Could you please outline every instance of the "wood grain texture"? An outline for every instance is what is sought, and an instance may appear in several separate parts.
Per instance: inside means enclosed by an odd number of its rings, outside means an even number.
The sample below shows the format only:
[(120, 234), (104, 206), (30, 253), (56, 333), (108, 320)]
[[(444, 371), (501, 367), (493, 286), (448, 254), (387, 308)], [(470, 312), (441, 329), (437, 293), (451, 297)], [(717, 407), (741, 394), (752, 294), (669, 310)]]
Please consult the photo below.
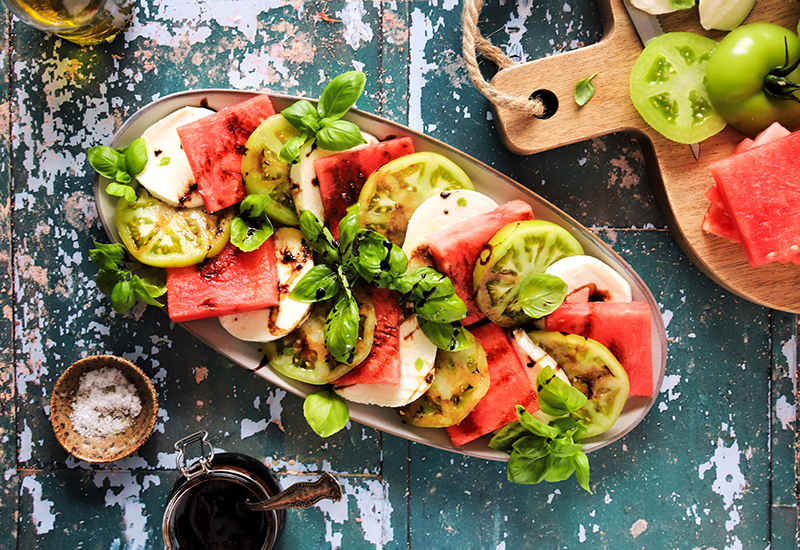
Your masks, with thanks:
[[(629, 98), (628, 81), (630, 69), (643, 48), (621, 0), (598, 0), (606, 31), (600, 42), (584, 48), (518, 65), (498, 72), (491, 83), (503, 92), (528, 96), (538, 90), (545, 89), (555, 93), (559, 101), (558, 111), (549, 119), (539, 120), (493, 105), (498, 132), (505, 146), (515, 154), (528, 155), (619, 131), (633, 133), (641, 143), (647, 162), (649, 177), (673, 235), (689, 258), (714, 281), (743, 298), (767, 307), (800, 314), (800, 266), (773, 264), (752, 269), (739, 245), (702, 231), (702, 222), (709, 204), (703, 193), (714, 183), (707, 164), (732, 153), (735, 145), (745, 136), (731, 127), (703, 142), (699, 161), (695, 161), (688, 146), (668, 140), (653, 130), (639, 115)], [(764, 21), (778, 23), (795, 30), (800, 13), (800, 3), (777, 0), (761, 0), (745, 22)], [(705, 32), (700, 25), (696, 9), (660, 16), (665, 32), (684, 31), (697, 32), (718, 40), (726, 34), (718, 31)], [(588, 104), (579, 108), (572, 96), (575, 82), (596, 72), (596, 94)]]

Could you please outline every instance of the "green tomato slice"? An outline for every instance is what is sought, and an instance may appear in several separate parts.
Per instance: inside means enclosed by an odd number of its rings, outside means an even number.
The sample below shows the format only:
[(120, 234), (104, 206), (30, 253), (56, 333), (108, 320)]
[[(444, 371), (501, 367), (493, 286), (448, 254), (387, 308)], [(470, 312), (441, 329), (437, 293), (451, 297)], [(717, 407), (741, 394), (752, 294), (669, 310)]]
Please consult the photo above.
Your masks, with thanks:
[(579, 335), (556, 332), (530, 331), (528, 335), (532, 341), (546, 351), (566, 373), (573, 387), (579, 390), (587, 397), (587, 403), (574, 414), (582, 419), (588, 430), (580, 435), (582, 440), (604, 432), (613, 426), (623, 409), (629, 393), (629, 381), (626, 372), (611, 352), (599, 342)]
[(369, 295), (358, 287), (354, 287), (353, 292), (359, 307), (359, 333), (354, 360), (351, 365), (336, 361), (325, 346), (324, 329), (326, 318), (333, 304), (332, 300), (315, 303), (307, 320), (281, 340), (265, 343), (263, 347), (266, 359), (274, 370), (288, 378), (315, 385), (327, 385), (350, 371), (368, 356), (372, 346), (376, 324), (376, 317), (374, 307)]
[(460, 423), (486, 394), (490, 384), (487, 359), (483, 347), (471, 333), (464, 331), (470, 345), (463, 350), (454, 352), (438, 350), (434, 365), (434, 379), (426, 393), (416, 400), (398, 410), (399, 414), (414, 426), (439, 428), (451, 426)]
[(704, 82), (706, 64), (717, 43), (711, 39), (697, 34), (685, 32), (673, 32), (664, 34), (649, 42), (633, 65), (630, 75), (630, 96), (635, 107), (642, 117), (651, 127), (670, 140), (688, 144), (700, 142), (718, 133), (726, 126), (726, 122), (713, 107)]
[(292, 138), (300, 136), (300, 132), (280, 114), (276, 114), (263, 121), (250, 136), (245, 144), (246, 150), (242, 160), (242, 171), (247, 194), (268, 195), (272, 200), (264, 210), (270, 218), (284, 225), (298, 225), (299, 221), (292, 196), (290, 175), (291, 164), (279, 160), (279, 153), (284, 144)]
[(531, 319), (523, 310), (517, 299), (518, 294), (523, 283), (529, 276), (543, 273), (548, 266), (564, 257), (583, 254), (583, 249), (579, 242), (565, 229), (554, 223), (542, 220), (527, 220), (509, 224), (496, 233), (489, 241), (481, 253), (475, 266), (473, 282), (479, 309), (494, 323), (504, 327), (521, 326)]
[(389, 162), (371, 174), (365, 183), (359, 196), (359, 211), (358, 216), (359, 226), (379, 232), (397, 246), (402, 246), (410, 217), (417, 208), (428, 198), (444, 191), (452, 189), (474, 189), (471, 181), (464, 171), (451, 161), (441, 155), (430, 152), (420, 152), (404, 156)]
[(143, 187), (137, 191), (137, 199), (130, 203), (123, 198), (118, 201), (115, 213), (115, 224), (121, 240), (133, 257), (143, 264), (158, 267), (179, 267), (196, 264), (219, 253), (229, 241), (230, 225), (234, 212), (229, 208), (212, 214), (207, 212), (204, 207), (192, 208), (173, 207), (151, 196)]

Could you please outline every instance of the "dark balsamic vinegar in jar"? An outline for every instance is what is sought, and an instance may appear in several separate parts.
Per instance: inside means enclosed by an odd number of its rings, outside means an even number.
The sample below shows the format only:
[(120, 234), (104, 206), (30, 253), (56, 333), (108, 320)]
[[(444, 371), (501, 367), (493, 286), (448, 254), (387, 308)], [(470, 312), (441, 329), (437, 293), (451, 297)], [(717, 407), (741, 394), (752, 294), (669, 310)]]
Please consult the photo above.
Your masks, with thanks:
[(180, 549), (239, 550), (261, 550), (271, 528), (268, 515), (260, 511), (250, 511), (245, 506), (246, 501), (254, 502), (260, 500), (260, 496), (237, 480), (220, 478), (207, 480), (191, 488), (177, 504), (175, 511), (174, 526), (174, 534)]

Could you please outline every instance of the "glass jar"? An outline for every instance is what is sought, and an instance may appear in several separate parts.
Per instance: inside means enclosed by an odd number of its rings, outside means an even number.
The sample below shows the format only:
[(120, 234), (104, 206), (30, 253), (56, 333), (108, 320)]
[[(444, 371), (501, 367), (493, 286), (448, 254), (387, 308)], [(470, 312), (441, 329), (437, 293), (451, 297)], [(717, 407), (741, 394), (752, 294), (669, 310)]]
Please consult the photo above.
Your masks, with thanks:
[(10, 11), (23, 22), (34, 28), (55, 34), (65, 39), (81, 45), (91, 45), (111, 41), (125, 26), (132, 17), (133, 7), (133, 0), (4, 0)]
[[(162, 523), (162, 534), (166, 550), (201, 550), (209, 548), (239, 550), (269, 550), (273, 547), (285, 523), (285, 510), (271, 511), (251, 511), (245, 505), (247, 501), (256, 502), (266, 500), (280, 492), (280, 486), (271, 471), (262, 463), (248, 456), (236, 453), (214, 453), (213, 448), (207, 440), (208, 433), (202, 430), (175, 443), (178, 466), (183, 476), (174, 486), (169, 496)], [(187, 448), (194, 443), (200, 443), (199, 458), (191, 465), (187, 459)]]

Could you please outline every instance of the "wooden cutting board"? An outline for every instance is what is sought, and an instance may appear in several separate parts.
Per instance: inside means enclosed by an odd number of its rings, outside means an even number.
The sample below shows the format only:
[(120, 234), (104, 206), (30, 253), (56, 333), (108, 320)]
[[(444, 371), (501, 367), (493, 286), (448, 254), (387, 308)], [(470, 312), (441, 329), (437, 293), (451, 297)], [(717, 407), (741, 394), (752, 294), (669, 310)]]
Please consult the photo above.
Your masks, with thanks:
[[(696, 161), (687, 145), (667, 140), (651, 128), (640, 116), (630, 101), (628, 80), (631, 67), (643, 48), (621, 0), (597, 0), (604, 22), (604, 37), (594, 45), (501, 70), (492, 80), (493, 86), (506, 93), (528, 97), (535, 91), (548, 90), (557, 96), (559, 107), (550, 119), (537, 119), (506, 108), (494, 106), (494, 114), (501, 139), (507, 148), (516, 154), (528, 155), (615, 132), (630, 132), (640, 141), (645, 156), (649, 178), (674, 237), (692, 261), (714, 281), (743, 298), (771, 308), (800, 314), (800, 265), (773, 264), (752, 269), (739, 245), (704, 232), (701, 227), (709, 202), (703, 194), (714, 183), (707, 164), (733, 153), (735, 145), (745, 136), (729, 126), (722, 132), (702, 142), (700, 159)], [(780, 24), (794, 31), (800, 16), (800, 3), (781, 0), (759, 0), (746, 22), (764, 21)], [(697, 9), (663, 15), (659, 18), (665, 31), (686, 31), (695, 32), (720, 40), (726, 33), (705, 31), (700, 27)], [(573, 99), (574, 83), (595, 73), (596, 95), (584, 106), (579, 108)]]

